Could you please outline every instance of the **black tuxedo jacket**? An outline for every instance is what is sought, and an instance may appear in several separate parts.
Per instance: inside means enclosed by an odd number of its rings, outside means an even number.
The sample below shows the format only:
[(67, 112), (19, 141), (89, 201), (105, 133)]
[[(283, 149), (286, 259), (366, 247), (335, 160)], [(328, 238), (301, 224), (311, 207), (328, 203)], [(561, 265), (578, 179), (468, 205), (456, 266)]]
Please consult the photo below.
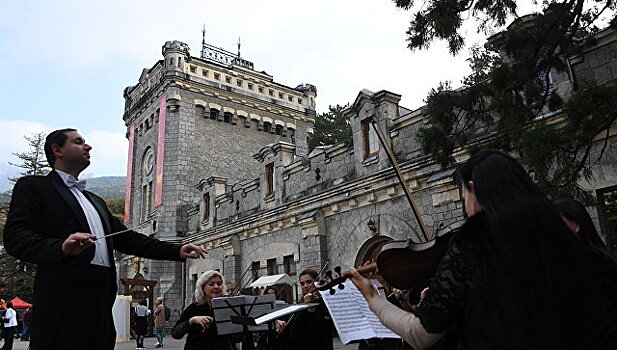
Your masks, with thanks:
[[(21, 178), (14, 186), (10, 208), (4, 231), (4, 244), (7, 252), (19, 259), (37, 264), (37, 271), (35, 282), (32, 322), (33, 330), (38, 328), (37, 337), (32, 339), (33, 343), (44, 344), (57, 335), (53, 329), (59, 322), (66, 307), (81, 307), (73, 304), (67, 299), (71, 291), (79, 290), (108, 295), (110, 314), (117, 288), (116, 274), (113, 255), (113, 250), (152, 259), (180, 260), (180, 246), (163, 242), (133, 231), (107, 238), (108, 251), (111, 268), (96, 269), (90, 262), (94, 256), (95, 249), (93, 245), (77, 256), (65, 257), (61, 248), (63, 241), (71, 234), (77, 232), (90, 232), (86, 217), (77, 200), (56, 172), (52, 171), (48, 176), (29, 176)], [(83, 192), (99, 213), (106, 235), (126, 228), (110, 213), (103, 199), (87, 191)], [(91, 273), (104, 270), (106, 277)], [(75, 320), (72, 322), (82, 322), (86, 320)]]

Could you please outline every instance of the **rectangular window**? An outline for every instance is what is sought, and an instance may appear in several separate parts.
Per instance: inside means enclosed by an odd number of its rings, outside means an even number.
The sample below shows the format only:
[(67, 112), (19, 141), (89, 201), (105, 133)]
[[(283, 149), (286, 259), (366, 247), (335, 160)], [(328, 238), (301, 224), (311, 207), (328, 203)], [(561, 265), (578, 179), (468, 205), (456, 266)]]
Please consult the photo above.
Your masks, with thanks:
[(236, 82), (238, 87), (242, 87), (243, 86), (243, 82), (241, 80), (237, 80)]
[(226, 75), (225, 81), (226, 79), (226, 83), (230, 84), (231, 82), (231, 77), (227, 76)]
[(220, 80), (220, 74), (218, 73), (214, 73), (214, 76), (215, 80)]
[(191, 286), (191, 290), (195, 290), (196, 289), (196, 285), (198, 278), (198, 274), (191, 274), (190, 282)]
[(280, 99), (283, 99), (284, 98), (284, 94), (280, 92), (279, 91), (278, 95)]
[(274, 259), (268, 259), (267, 262), (267, 272), (269, 276), (278, 274), (278, 268), (276, 258), (272, 258)]
[(372, 124), (372, 118), (369, 118), (362, 121), (363, 139), (364, 143), (365, 157), (368, 157), (377, 154), (379, 150), (379, 140), (373, 125)]
[(259, 273), (260, 263), (259, 261), (255, 261), (251, 263), (251, 269), (252, 281), (254, 281), (258, 279), (259, 277)]
[(296, 274), (296, 268), (293, 253), (292, 255), (288, 255), (283, 257), (283, 263), (284, 273), (288, 274), (290, 276), (295, 276)]
[(597, 190), (597, 196), (599, 204), (599, 209), (601, 228), (606, 240), (606, 244), (609, 250), (615, 254), (617, 251), (617, 186), (613, 186)]
[(270, 89), (269, 90), (269, 94), (270, 96), (274, 96), (274, 90)]
[(191, 73), (195, 73), (196, 71), (196, 67), (194, 66), (190, 66), (190, 71)]
[(203, 69), (202, 72), (202, 76), (203, 76), (207, 77), (209, 73), (208, 70)]
[(202, 220), (208, 220), (210, 217), (210, 197), (209, 193), (205, 193), (203, 194), (204, 210)]
[(303, 102), (301, 98), (298, 98), (297, 100), (299, 104), (303, 104), (301, 103)]
[(252, 83), (248, 83), (247, 85), (249, 90), (253, 90), (253, 84)]
[(271, 195), (274, 194), (274, 163), (270, 163), (265, 166), (265, 171), (266, 185), (267, 195)]
[(258, 92), (260, 93), (264, 93), (264, 88), (261, 86), (258, 87)]
[(142, 218), (146, 219), (149, 213), (151, 212), (152, 208), (152, 195), (153, 183), (154, 182), (150, 181), (145, 185), (143, 186), (142, 197)]
[(289, 95), (288, 97), (288, 101), (291, 102), (293, 102), (293, 96)]

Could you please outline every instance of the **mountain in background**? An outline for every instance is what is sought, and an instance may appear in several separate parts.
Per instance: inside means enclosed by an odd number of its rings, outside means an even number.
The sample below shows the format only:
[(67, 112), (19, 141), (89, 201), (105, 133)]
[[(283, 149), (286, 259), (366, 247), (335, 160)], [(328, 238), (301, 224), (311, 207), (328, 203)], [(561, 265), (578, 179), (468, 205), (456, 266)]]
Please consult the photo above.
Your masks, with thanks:
[(87, 190), (96, 194), (104, 199), (123, 199), (125, 196), (125, 188), (126, 176), (105, 176), (101, 177), (88, 178), (86, 184), (86, 188)]
[[(125, 199), (125, 188), (126, 176), (104, 176), (100, 177), (87, 178), (86, 188), (87, 190), (96, 194), (106, 200), (109, 199)], [(10, 196), (8, 192), (0, 191), (0, 203), (6, 203), (10, 202)]]

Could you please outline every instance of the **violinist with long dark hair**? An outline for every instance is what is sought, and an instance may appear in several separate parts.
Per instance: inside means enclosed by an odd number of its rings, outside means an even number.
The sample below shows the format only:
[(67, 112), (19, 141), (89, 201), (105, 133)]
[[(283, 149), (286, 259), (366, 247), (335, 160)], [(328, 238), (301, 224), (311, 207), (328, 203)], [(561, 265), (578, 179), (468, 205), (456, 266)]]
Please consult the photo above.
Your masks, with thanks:
[(297, 312), (291, 317), (287, 326), (286, 343), (287, 348), (291, 350), (313, 350), (318, 349), (329, 350), (333, 349), (332, 328), (332, 322), (328, 310), (315, 285), (319, 273), (313, 269), (305, 269), (299, 274), (299, 279), (303, 294), (303, 302), (310, 303), (319, 303), (318, 306)]
[(589, 288), (594, 290), (594, 295), (599, 294), (602, 298), (604, 306), (601, 311), (595, 314), (595, 326), (589, 336), (589, 341), (595, 349), (617, 349), (617, 304), (617, 260), (614, 254), (609, 251), (600, 237), (590, 216), (583, 204), (573, 199), (562, 199), (554, 202), (563, 220), (582, 244), (593, 264), (593, 268), (589, 272), (594, 282)]
[(582, 247), (563, 222), (553, 204), (532, 181), (523, 167), (507, 154), (492, 150), (483, 150), (473, 155), (459, 170), (467, 220), (461, 231), (456, 233), (431, 282), (426, 296), (413, 313), (399, 309), (378, 295), (371, 282), (351, 269), (352, 279), (382, 323), (401, 336), (416, 350), (425, 349), (434, 344), (450, 330), (456, 328), (461, 338), (460, 347), (464, 349), (589, 349), (588, 336), (595, 324), (590, 322), (601, 306), (601, 298), (586, 289), (591, 283), (588, 273), (590, 262)]

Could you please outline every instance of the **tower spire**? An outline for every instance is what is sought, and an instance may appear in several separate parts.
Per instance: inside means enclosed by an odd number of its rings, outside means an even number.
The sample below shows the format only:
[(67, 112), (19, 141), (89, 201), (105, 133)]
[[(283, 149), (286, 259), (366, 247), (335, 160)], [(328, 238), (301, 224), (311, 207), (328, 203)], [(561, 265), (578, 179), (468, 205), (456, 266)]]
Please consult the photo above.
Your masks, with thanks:
[(238, 45), (237, 43), (238, 49), (238, 57), (242, 56), (241, 55), (240, 51), (241, 47), (241, 45), (240, 36), (238, 39)]
[(205, 23), (203, 24), (202, 35), (202, 46), (205, 45), (206, 41), (205, 43), (205, 36), (206, 32)]

